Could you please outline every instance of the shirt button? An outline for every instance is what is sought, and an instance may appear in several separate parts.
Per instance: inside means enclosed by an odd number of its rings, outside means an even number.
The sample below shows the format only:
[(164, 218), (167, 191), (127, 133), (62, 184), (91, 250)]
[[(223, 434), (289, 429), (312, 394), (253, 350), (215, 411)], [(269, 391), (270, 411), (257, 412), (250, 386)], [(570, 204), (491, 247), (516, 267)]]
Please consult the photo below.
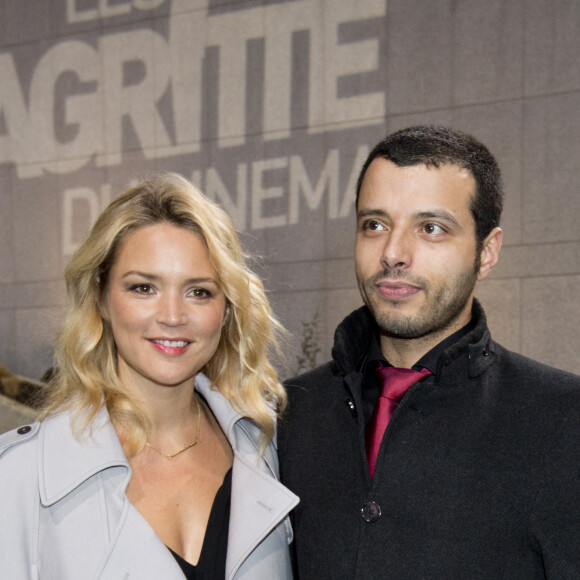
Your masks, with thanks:
[(23, 426), (17, 429), (17, 434), (22, 435), (26, 434), (31, 431), (31, 426)]
[(364, 521), (368, 523), (372, 523), (377, 521), (381, 516), (381, 511), (380, 507), (377, 503), (373, 502), (369, 502), (365, 504), (361, 510), (361, 514)]

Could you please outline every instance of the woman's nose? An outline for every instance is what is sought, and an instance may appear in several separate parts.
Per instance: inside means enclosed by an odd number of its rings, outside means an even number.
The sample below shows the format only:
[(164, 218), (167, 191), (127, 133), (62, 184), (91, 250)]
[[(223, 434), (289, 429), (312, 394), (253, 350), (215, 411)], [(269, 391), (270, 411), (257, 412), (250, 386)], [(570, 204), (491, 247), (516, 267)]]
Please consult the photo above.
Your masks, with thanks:
[(158, 322), (167, 326), (179, 326), (185, 323), (186, 319), (186, 315), (185, 306), (182, 298), (176, 294), (171, 292), (161, 297), (159, 310), (158, 311)]

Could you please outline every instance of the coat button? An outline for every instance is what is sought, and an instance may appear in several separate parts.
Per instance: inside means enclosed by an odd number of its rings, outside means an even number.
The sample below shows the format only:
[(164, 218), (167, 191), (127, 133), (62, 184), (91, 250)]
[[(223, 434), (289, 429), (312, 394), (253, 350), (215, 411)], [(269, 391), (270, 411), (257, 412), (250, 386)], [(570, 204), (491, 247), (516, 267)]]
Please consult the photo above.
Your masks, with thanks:
[(31, 430), (31, 426), (22, 426), (17, 429), (17, 434), (22, 435), (29, 433)]
[(361, 510), (361, 514), (364, 521), (368, 523), (372, 523), (377, 521), (381, 516), (381, 511), (380, 507), (377, 503), (373, 502), (369, 502), (365, 504)]

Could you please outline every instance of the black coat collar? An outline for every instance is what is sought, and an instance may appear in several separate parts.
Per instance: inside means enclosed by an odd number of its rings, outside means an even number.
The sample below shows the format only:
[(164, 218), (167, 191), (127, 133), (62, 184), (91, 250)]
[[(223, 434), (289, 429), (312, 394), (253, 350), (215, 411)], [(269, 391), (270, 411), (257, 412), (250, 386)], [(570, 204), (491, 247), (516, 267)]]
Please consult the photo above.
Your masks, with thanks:
[[(344, 319), (336, 329), (332, 354), (333, 360), (343, 375), (347, 375), (360, 369), (362, 363), (368, 352), (372, 336), (379, 330), (370, 311), (366, 305), (352, 312)], [(436, 378), (440, 376), (441, 372), (464, 353), (468, 351), (470, 364), (469, 372), (470, 376), (476, 376), (480, 374), (488, 367), (495, 349), (488, 330), (485, 313), (480, 303), (474, 298), (472, 310), (473, 329), (444, 351), (440, 356), (437, 369)]]

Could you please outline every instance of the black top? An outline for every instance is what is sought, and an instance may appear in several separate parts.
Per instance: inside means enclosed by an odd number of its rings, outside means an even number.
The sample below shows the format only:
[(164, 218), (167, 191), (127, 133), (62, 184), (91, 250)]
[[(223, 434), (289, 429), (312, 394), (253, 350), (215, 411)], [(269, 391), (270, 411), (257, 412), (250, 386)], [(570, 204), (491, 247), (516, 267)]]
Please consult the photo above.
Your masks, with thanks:
[(222, 485), (217, 491), (210, 515), (199, 560), (195, 566), (185, 560), (181, 556), (170, 549), (171, 552), (180, 566), (187, 580), (217, 580), (225, 578), (225, 571), (230, 513), (231, 485), (231, 477), (232, 471), (231, 467), (224, 478)]

